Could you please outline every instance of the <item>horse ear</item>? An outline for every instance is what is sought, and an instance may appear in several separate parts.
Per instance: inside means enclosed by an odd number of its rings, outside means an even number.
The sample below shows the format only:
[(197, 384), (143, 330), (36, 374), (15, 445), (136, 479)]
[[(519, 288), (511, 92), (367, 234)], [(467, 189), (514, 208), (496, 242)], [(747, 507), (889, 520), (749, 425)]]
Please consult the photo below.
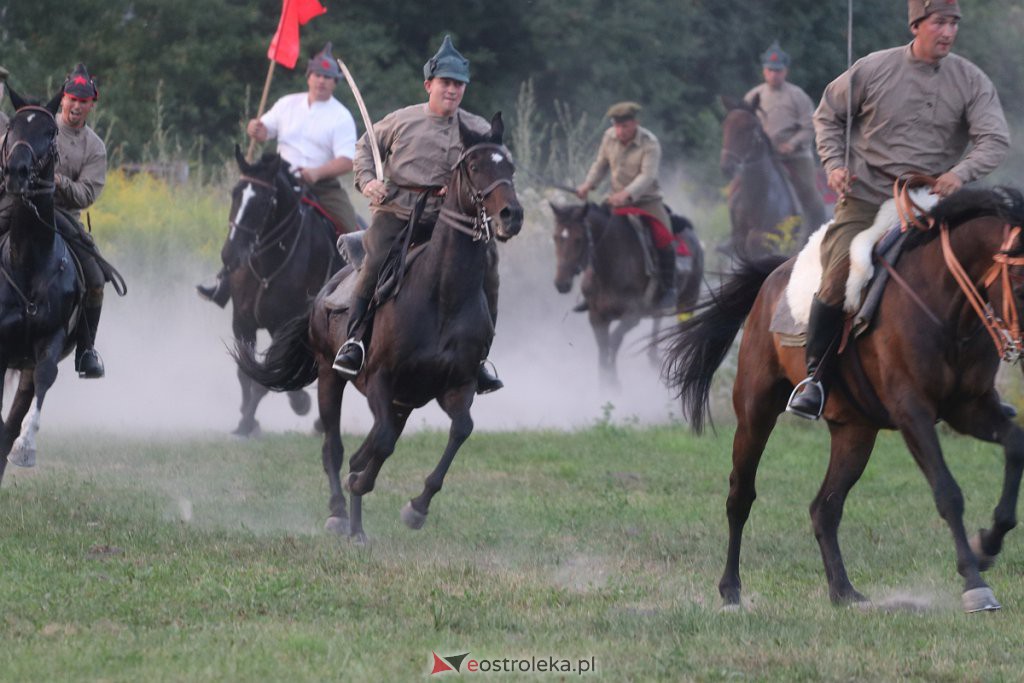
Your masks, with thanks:
[(497, 111), (491, 119), (491, 141), (496, 144), (502, 144), (504, 128), (501, 111)]
[(482, 142), (486, 141), (486, 137), (474, 131), (466, 126), (462, 121), (461, 117), (459, 117), (459, 124), (460, 136), (464, 148), (467, 149)]
[(736, 98), (729, 95), (720, 95), (720, 100), (724, 108), (728, 111), (738, 108), (740, 105), (739, 101)]
[(52, 114), (56, 116), (59, 107), (63, 96), (63, 89), (53, 96), (50, 101), (46, 104), (44, 108), (48, 110)]
[(760, 93), (756, 93), (753, 97), (748, 104), (750, 111), (756, 113), (760, 107)]
[(15, 110), (19, 109), (26, 105), (27, 103), (8, 83), (7, 87), (7, 91), (10, 97), (11, 103)]
[(551, 209), (557, 220), (564, 216), (568, 213), (570, 209), (566, 207), (561, 206), (553, 202), (549, 201), (549, 205)]
[(241, 150), (240, 145), (236, 143), (234, 147), (235, 151), (235, 158), (240, 171), (244, 174), (249, 173), (251, 168)]

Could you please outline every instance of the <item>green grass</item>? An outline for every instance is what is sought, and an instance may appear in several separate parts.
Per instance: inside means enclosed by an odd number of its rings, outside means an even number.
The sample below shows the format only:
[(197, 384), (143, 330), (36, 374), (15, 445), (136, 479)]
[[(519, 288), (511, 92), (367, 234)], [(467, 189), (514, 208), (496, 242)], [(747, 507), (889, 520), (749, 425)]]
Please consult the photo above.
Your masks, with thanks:
[[(397, 681), (429, 678), (431, 651), (481, 660), (536, 656), (597, 660), (592, 680), (1015, 680), (1019, 677), (1019, 635), (1024, 625), (1024, 555), (1014, 534), (989, 579), (1005, 610), (995, 614), (965, 615), (959, 609), (960, 584), (949, 534), (934, 509), (928, 488), (897, 437), (881, 438), (871, 465), (848, 503), (842, 538), (851, 579), (885, 608), (865, 612), (831, 607), (807, 512), (827, 462), (825, 429), (788, 424), (779, 429), (762, 463), (759, 493), (745, 539), (743, 571), (746, 611), (720, 614), (716, 586), (723, 564), (730, 432), (699, 439), (678, 428), (640, 428), (604, 424), (578, 433), (477, 433), (462, 450), (422, 532), (403, 528), (396, 514), (437, 460), (446, 436), (436, 432), (404, 437), (363, 507), (370, 545), (358, 547), (320, 532), (327, 497), (316, 438), (292, 433), (249, 443), (213, 437), (153, 442), (127, 436), (43, 434), (37, 471), (9, 470), (0, 495), (0, 556), (3, 560), (0, 678), (4, 680), (207, 681), (318, 680)], [(1001, 458), (994, 448), (947, 436), (948, 458), (966, 494), (970, 527), (988, 522), (1001, 479)]]

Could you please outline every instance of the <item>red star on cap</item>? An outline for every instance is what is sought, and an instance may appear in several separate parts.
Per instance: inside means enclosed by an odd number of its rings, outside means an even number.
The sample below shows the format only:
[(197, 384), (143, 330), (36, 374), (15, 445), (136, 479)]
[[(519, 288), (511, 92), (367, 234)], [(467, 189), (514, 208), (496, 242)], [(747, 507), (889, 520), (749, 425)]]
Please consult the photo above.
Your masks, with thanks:
[(88, 82), (83, 76), (79, 75), (73, 79), (73, 84), (78, 85), (87, 85)]
[(321, 66), (325, 69), (329, 69), (330, 67), (330, 63), (328, 60), (324, 60), (321, 62)]

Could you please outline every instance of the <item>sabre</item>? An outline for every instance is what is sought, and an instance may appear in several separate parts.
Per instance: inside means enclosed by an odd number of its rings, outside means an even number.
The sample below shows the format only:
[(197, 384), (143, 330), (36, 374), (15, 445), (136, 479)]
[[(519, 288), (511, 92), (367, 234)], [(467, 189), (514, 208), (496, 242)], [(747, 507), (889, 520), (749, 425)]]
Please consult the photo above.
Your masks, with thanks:
[(339, 57), (335, 59), (346, 80), (354, 96), (361, 114), (369, 141), (374, 163), (376, 178), (379, 181), (383, 182), (384, 178), (382, 162), (376, 137), (373, 129), (373, 125), (367, 110), (359, 89), (345, 64)]

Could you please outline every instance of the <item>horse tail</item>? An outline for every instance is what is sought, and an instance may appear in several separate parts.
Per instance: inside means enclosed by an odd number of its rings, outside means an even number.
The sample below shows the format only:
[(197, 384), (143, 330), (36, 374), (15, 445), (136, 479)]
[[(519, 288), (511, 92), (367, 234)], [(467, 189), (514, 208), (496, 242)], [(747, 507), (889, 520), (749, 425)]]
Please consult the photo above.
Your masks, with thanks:
[(762, 285), (770, 273), (787, 260), (784, 256), (773, 255), (757, 259), (741, 260), (731, 276), (710, 299), (696, 306), (693, 316), (666, 333), (660, 341), (667, 343), (666, 356), (662, 371), (663, 378), (681, 400), (684, 416), (689, 416), (691, 427), (697, 434), (702, 433), (709, 414), (709, 395), (713, 376), (726, 357), (737, 334), (752, 308)]
[(318, 364), (309, 343), (308, 336), (310, 312), (288, 322), (277, 330), (261, 362), (257, 359), (254, 346), (238, 340), (231, 354), (241, 370), (255, 381), (271, 390), (280, 392), (299, 390), (311, 384), (318, 377)]

